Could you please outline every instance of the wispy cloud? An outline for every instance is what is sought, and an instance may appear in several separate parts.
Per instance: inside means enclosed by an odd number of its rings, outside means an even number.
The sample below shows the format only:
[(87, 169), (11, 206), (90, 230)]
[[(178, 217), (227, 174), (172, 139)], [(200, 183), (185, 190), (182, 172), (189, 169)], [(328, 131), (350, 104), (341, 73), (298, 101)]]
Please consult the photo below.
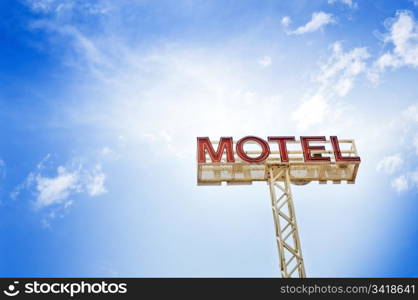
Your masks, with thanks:
[(4, 178), (6, 175), (6, 164), (4, 160), (2, 159), (0, 159), (0, 178)]
[(26, 0), (26, 2), (30, 7), (30, 8), (36, 12), (42, 12), (44, 13), (49, 12), (55, 8), (56, 6), (56, 1), (52, 0)]
[(406, 119), (406, 120), (414, 122), (418, 122), (418, 106), (417, 104), (413, 104), (409, 106), (403, 111), (403, 117), (407, 118)]
[(391, 187), (395, 189), (398, 192), (402, 192), (408, 189), (409, 185), (409, 183), (407, 177), (403, 175), (397, 177), (391, 181)]
[(393, 48), (383, 54), (376, 60), (375, 65), (377, 72), (381, 72), (388, 68), (398, 68), (404, 66), (418, 67), (418, 24), (411, 11), (398, 11), (394, 18), (386, 19), (385, 24), (388, 31), (383, 34), (383, 42)]
[(391, 185), (393, 189), (395, 189), (398, 193), (404, 192), (413, 188), (418, 188), (418, 171), (408, 172), (395, 178), (391, 181)]
[(82, 0), (25, 0), (26, 3), (34, 12), (46, 14), (56, 14), (61, 16), (65, 14), (70, 14), (77, 13), (81, 12), (91, 14), (106, 14), (111, 8), (108, 1), (97, 1), (94, 3)]
[(72, 162), (64, 166), (61, 165), (56, 168), (55, 175), (43, 175), (46, 171), (43, 165), (46, 161), (44, 158), (41, 163), (37, 166), (36, 170), (30, 173), (22, 184), (18, 185), (11, 194), (12, 199), (17, 199), (23, 190), (28, 190), (35, 195), (35, 199), (34, 203), (35, 207), (39, 209), (55, 205), (63, 204), (73, 196), (81, 193), (85, 193), (91, 196), (97, 196), (107, 192), (104, 185), (106, 177), (100, 164), (90, 168), (85, 167), (82, 163)]
[(312, 92), (308, 92), (304, 97), (301, 104), (293, 114), (293, 118), (301, 129), (305, 129), (312, 125), (322, 121), (328, 118), (334, 118), (339, 116), (338, 107), (332, 106), (332, 102), (335, 104), (338, 98), (346, 96), (353, 87), (353, 84), (357, 76), (366, 72), (367, 68), (366, 62), (370, 55), (366, 48), (355, 48), (349, 51), (344, 51), (340, 42), (332, 44), (331, 51), (333, 52), (328, 60), (320, 65), (320, 71), (314, 81), (318, 83), (318, 87)]
[(34, 183), (37, 191), (37, 195), (35, 203), (36, 207), (40, 208), (49, 206), (55, 204), (59, 204), (68, 199), (71, 193), (76, 193), (81, 191), (81, 187), (79, 184), (79, 180), (80, 180), (78, 171), (70, 172), (62, 166), (57, 167), (57, 175), (53, 177), (48, 177), (38, 174), (30, 176), (30, 180), (34, 180)]
[(418, 166), (416, 163), (418, 156), (418, 107), (415, 105), (411, 105), (396, 115), (388, 122), (392, 128), (392, 134), (388, 133), (386, 134), (392, 136), (392, 140), (398, 140), (397, 147), (396, 147), (400, 152), (393, 155), (386, 156), (381, 159), (376, 166), (376, 170), (390, 175), (391, 187), (400, 193), (410, 190), (414, 188), (418, 188)]
[(259, 59), (258, 63), (263, 67), (267, 67), (271, 65), (272, 61), (271, 57), (269, 56), (265, 56), (260, 59)]
[(330, 4), (334, 4), (339, 2), (340, 3), (344, 4), (350, 8), (356, 8), (358, 7), (357, 3), (356, 3), (352, 0), (328, 0), (329, 5)]
[(91, 171), (86, 173), (87, 178), (85, 180), (85, 188), (87, 193), (92, 197), (101, 195), (106, 193), (107, 191), (105, 187), (105, 185), (106, 175), (103, 173), (101, 165), (96, 165), (96, 167), (92, 170)]
[(49, 224), (51, 219), (55, 218), (59, 215), (62, 217), (67, 209), (72, 206), (77, 196), (82, 195), (91, 197), (95, 197), (107, 193), (105, 185), (106, 176), (100, 163), (93, 166), (84, 165), (82, 162), (76, 159), (64, 165), (60, 165), (53, 170), (54, 163), (50, 161), (51, 156), (49, 153), (45, 158), (40, 161), (34, 171), (30, 172), (24, 181), (20, 184), (10, 193), (10, 197), (14, 200), (29, 198), (34, 208), (38, 211), (44, 211), (46, 214), (43, 220), (44, 225)]
[(378, 163), (377, 167), (377, 171), (381, 171), (388, 174), (391, 174), (398, 170), (402, 166), (403, 162), (403, 160), (400, 155), (399, 153), (394, 155), (388, 156), (384, 158)]
[[(289, 34), (293, 34), (298, 35), (316, 31), (321, 29), (327, 25), (330, 24), (335, 24), (336, 20), (332, 14), (326, 13), (321, 11), (319, 12), (314, 12), (311, 17), (311, 20), (304, 25), (299, 27), (295, 30), (291, 31), (285, 31)], [(290, 18), (285, 16), (282, 20), (282, 24), (286, 27), (290, 24)]]
[(408, 0), (411, 2), (416, 6), (418, 6), (418, 0)]
[(286, 16), (281, 19), (281, 23), (284, 27), (288, 27), (292, 22), (290, 17), (288, 16)]
[(324, 86), (332, 87), (334, 93), (341, 97), (346, 96), (349, 91), (353, 88), (353, 82), (357, 76), (367, 71), (367, 61), (370, 57), (368, 50), (364, 47), (355, 48), (349, 51), (344, 52), (341, 42), (337, 42), (332, 45), (332, 54), (328, 61), (320, 67), (321, 71), (316, 80)]
[(397, 68), (403, 66), (418, 67), (418, 25), (411, 12), (407, 11), (398, 11), (394, 18), (388, 19), (384, 24), (388, 29), (387, 33), (382, 36), (385, 43), (393, 45), (393, 49), (374, 59), (366, 48), (362, 47), (358, 47), (346, 52), (343, 51), (341, 43), (337, 42), (332, 47), (332, 54), (326, 63), (321, 64), (320, 69), (320, 74), (316, 77), (316, 81), (320, 83), (316, 91), (307, 93), (298, 109), (294, 112), (293, 117), (298, 123), (300, 128), (305, 128), (333, 115), (338, 115), (338, 111), (330, 106), (331, 102), (336, 99), (344, 97), (353, 89), (355, 80), (359, 75), (364, 74), (373, 82), (377, 82), (379, 77), (388, 67)]

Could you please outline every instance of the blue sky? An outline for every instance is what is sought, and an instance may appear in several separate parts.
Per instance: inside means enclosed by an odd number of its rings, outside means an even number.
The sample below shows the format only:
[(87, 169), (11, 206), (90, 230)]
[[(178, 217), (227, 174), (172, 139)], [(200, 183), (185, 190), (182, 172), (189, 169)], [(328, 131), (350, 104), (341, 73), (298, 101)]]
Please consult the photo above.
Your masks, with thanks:
[(365, 1), (359, 0), (283, 1), (148, 1), (5, 0), (0, 3), (0, 129), (3, 137), (0, 149), (0, 232), (2, 236), (0, 270), (2, 276), (280, 276), (268, 191), (266, 184), (226, 187), (196, 187), (195, 136), (233, 136), (237, 138), (247, 135), (335, 135), (356, 140), (362, 161), (356, 185), (319, 185), (315, 183), (293, 189), (307, 274), (312, 277), (347, 276), (418, 276), (417, 246), (418, 188), (418, 89), (418, 1)]

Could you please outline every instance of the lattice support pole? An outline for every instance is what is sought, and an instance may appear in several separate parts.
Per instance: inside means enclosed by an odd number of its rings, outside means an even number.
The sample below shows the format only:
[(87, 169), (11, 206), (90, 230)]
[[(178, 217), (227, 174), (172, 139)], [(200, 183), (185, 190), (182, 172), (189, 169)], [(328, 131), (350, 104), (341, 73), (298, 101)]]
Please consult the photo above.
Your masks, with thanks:
[(270, 166), (268, 170), (269, 174), (269, 178), (268, 182), (270, 191), (271, 201), (275, 227), (276, 241), (277, 242), (281, 274), (283, 278), (296, 277), (302, 278), (306, 277), (299, 235), (297, 226), (293, 201), (290, 185), (290, 171), (288, 166)]

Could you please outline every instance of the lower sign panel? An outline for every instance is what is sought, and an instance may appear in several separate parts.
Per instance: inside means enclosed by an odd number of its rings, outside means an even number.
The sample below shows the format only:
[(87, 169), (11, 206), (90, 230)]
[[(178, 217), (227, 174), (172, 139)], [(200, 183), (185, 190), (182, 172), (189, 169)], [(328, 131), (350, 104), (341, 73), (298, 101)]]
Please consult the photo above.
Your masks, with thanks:
[[(200, 163), (197, 167), (197, 185), (219, 185), (223, 182), (230, 184), (250, 184), (254, 181), (264, 181), (268, 180), (268, 167), (279, 170), (283, 165), (233, 163)], [(341, 164), (333, 163), (329, 164), (308, 164), (302, 163), (300, 164), (291, 164), (287, 165), (290, 170), (290, 179), (293, 184), (302, 185), (314, 181), (321, 183), (333, 182), (334, 183), (340, 183), (343, 181), (354, 184), (359, 165), (355, 163)], [(284, 180), (284, 178), (277, 178), (278, 182)]]

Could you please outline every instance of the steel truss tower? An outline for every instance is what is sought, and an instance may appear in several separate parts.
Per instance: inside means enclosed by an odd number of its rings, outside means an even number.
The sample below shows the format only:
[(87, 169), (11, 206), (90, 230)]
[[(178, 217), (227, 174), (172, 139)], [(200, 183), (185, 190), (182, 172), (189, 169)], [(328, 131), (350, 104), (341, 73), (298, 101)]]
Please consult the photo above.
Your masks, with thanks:
[(296, 219), (294, 205), (290, 185), (290, 171), (288, 166), (269, 166), (268, 173), (268, 183), (270, 192), (276, 239), (278, 250), (281, 274), (283, 278), (296, 277), (302, 278), (306, 277), (300, 241)]

